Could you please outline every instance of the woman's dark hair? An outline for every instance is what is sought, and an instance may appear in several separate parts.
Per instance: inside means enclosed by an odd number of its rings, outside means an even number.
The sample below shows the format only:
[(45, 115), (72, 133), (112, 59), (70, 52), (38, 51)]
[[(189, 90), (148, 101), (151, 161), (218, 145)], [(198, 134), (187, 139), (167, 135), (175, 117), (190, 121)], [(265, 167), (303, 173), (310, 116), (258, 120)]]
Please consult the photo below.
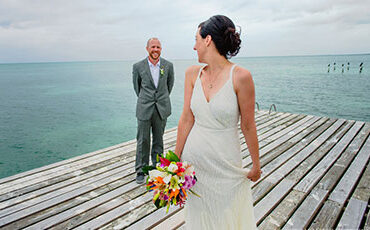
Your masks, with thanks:
[(227, 17), (222, 15), (215, 15), (210, 18), (206, 21), (199, 24), (198, 28), (200, 28), (200, 34), (203, 39), (208, 35), (210, 35), (219, 53), (223, 56), (228, 59), (235, 55), (239, 52), (240, 48), (241, 41), (240, 37), (240, 33), (236, 32), (234, 23)]

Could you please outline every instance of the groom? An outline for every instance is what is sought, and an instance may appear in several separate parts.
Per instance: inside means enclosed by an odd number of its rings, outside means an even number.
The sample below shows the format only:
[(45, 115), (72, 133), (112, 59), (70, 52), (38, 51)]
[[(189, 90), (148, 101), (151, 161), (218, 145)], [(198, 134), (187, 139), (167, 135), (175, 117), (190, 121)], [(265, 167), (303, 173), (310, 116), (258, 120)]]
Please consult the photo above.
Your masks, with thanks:
[(143, 166), (149, 165), (150, 139), (150, 133), (152, 129), (152, 143), (151, 154), (152, 164), (156, 165), (156, 156), (163, 152), (163, 135), (165, 128), (167, 118), (171, 113), (171, 105), (169, 96), (173, 87), (174, 81), (174, 71), (172, 63), (160, 57), (161, 53), (161, 44), (158, 38), (150, 38), (147, 43), (146, 49), (148, 53), (148, 57), (141, 61), (133, 65), (133, 84), (137, 97), (136, 115), (138, 123), (137, 134), (137, 139), (136, 160), (135, 169), (137, 174), (136, 178), (136, 182), (140, 184), (144, 183), (145, 176), (142, 170)]

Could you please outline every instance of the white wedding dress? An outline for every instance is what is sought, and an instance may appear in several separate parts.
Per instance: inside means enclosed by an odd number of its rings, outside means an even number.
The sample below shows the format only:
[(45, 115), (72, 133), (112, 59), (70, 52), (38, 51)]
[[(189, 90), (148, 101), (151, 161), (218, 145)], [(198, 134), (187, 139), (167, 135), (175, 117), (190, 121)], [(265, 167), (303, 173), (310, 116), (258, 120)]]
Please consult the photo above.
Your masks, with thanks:
[(236, 95), (233, 86), (232, 75), (235, 65), (231, 68), (229, 78), (222, 88), (207, 102), (204, 94), (200, 77), (202, 68), (199, 73), (194, 86), (191, 102), (191, 109), (195, 118), (195, 123), (190, 132), (185, 144), (182, 155), (182, 160), (191, 163), (194, 167), (198, 181), (192, 189), (195, 192), (201, 196), (200, 198), (190, 193), (185, 205), (185, 223), (186, 229), (193, 230), (237, 230), (256, 229), (256, 225), (254, 216), (250, 180), (246, 178), (248, 171), (242, 168), (242, 161), (238, 128), (239, 114), (240, 116)]

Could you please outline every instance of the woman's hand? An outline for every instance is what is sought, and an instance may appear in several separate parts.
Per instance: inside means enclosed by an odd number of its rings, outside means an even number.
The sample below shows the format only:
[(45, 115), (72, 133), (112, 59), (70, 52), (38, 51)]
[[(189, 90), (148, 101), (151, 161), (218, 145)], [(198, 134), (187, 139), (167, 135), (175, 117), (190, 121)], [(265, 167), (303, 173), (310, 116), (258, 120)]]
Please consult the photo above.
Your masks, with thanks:
[(256, 167), (252, 167), (252, 168), (247, 175), (247, 178), (254, 182), (258, 180), (261, 176), (262, 171), (261, 170), (258, 166), (258, 168)]

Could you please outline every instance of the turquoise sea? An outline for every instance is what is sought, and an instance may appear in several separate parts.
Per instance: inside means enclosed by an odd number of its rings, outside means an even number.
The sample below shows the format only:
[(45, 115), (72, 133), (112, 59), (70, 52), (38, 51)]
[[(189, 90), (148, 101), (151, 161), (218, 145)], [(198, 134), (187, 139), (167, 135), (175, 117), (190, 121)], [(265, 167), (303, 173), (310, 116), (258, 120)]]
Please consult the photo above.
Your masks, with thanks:
[[(133, 139), (136, 135), (136, 127), (135, 108), (136, 98), (133, 90), (131, 76), (131, 66), (135, 61), (85, 62), (11, 64), (0, 64), (0, 178), (8, 176), (86, 153)], [(236, 58), (232, 61), (250, 70), (256, 84), (256, 100), (262, 109), (269, 109), (270, 104), (275, 104), (278, 111), (309, 114), (366, 121), (370, 122), (370, 54), (364, 55), (345, 55)], [(171, 60), (174, 64), (176, 76), (174, 90), (171, 96), (173, 113), (168, 120), (167, 128), (175, 127), (182, 110), (184, 71), (189, 65), (196, 64), (196, 60)], [(329, 74), (327, 65), (336, 62), (336, 71), (331, 67)], [(363, 71), (359, 74), (359, 65), (363, 61)]]

